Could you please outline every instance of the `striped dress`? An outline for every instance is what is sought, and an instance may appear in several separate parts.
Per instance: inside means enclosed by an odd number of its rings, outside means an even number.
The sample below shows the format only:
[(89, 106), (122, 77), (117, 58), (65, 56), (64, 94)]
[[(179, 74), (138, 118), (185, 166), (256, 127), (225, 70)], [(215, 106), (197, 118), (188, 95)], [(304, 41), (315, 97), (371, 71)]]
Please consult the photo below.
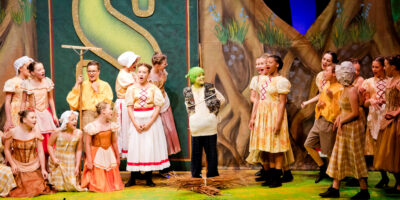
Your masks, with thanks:
[(73, 134), (71, 139), (68, 139), (64, 133), (60, 132), (57, 137), (55, 149), (55, 155), (60, 163), (57, 167), (51, 159), (49, 159), (49, 182), (53, 185), (56, 190), (61, 191), (86, 191), (86, 189), (82, 189), (79, 184), (77, 178), (74, 174), (75, 169), (76, 165), (76, 149), (80, 139), (82, 132), (78, 129), (76, 129)]
[[(364, 177), (368, 177), (368, 173), (364, 156), (365, 131), (365, 126), (362, 115), (352, 121), (342, 125), (342, 130), (341, 134), (337, 134), (335, 144), (332, 152), (327, 171), (327, 174), (331, 177), (335, 179), (341, 180), (347, 176), (352, 177), (359, 179)], [(350, 102), (348, 97), (344, 97), (343, 94), (340, 100), (341, 113), (340, 117), (342, 118), (351, 112), (351, 107)]]

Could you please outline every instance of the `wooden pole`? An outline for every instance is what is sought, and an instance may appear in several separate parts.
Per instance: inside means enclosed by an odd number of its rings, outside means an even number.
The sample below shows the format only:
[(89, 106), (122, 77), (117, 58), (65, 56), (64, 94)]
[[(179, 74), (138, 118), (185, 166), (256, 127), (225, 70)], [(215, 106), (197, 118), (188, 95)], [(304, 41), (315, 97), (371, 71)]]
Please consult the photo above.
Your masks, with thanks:
[[(76, 46), (72, 45), (61, 45), (62, 48), (74, 49), (79, 49), (80, 61), (80, 63), (77, 70), (76, 71), (76, 77), (78, 77), (82, 76), (83, 79), (83, 54), (84, 54), (83, 50), (101, 51), (102, 50), (101, 48), (93, 47)], [(82, 82), (80, 85), (79, 104), (80, 123), (79, 126), (79, 127), (82, 131), (84, 127), (82, 127), (82, 106)]]

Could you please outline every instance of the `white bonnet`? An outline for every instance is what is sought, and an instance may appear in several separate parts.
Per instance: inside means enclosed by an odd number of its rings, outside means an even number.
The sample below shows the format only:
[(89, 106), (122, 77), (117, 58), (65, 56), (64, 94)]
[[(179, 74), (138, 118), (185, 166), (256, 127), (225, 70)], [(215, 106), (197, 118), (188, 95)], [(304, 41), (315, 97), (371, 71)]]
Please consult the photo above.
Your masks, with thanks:
[(14, 61), (14, 68), (16, 72), (17, 76), (19, 72), (19, 70), (22, 66), (28, 62), (32, 62), (35, 61), (31, 58), (27, 56), (22, 56), (24, 57), (21, 57)]
[(123, 66), (128, 67), (129, 67), (139, 58), (141, 57), (135, 54), (136, 53), (129, 51), (127, 51), (123, 53), (118, 57), (118, 63)]
[(340, 64), (341, 65), (336, 65), (335, 72), (338, 82), (344, 86), (348, 86), (352, 84), (355, 78), (355, 75), (356, 71), (353, 65), (350, 61), (345, 61)]
[(69, 110), (70, 111), (65, 111), (61, 116), (59, 122), (60, 120), (61, 124), (60, 128), (61, 130), (65, 130), (67, 128), (67, 124), (69, 121), (69, 116), (70, 118), (71, 114), (75, 114), (77, 117), (77, 119), (78, 121), (79, 113), (75, 111)]

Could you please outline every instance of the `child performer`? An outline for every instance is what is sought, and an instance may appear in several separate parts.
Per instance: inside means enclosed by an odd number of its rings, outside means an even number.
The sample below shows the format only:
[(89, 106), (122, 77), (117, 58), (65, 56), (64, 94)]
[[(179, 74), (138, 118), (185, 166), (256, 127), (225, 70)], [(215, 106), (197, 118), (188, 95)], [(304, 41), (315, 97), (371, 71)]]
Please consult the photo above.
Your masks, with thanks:
[(119, 169), (120, 159), (118, 152), (117, 135), (118, 125), (111, 122), (113, 116), (113, 112), (111, 108), (111, 105), (105, 102), (101, 102), (96, 105), (96, 110), (98, 117), (92, 122), (86, 125), (84, 129), (85, 133), (85, 145), (86, 159), (83, 172), (81, 184), (82, 189), (87, 187), (90, 191), (97, 192), (109, 192), (123, 190), (124, 186), (121, 178)]
[(3, 156), (4, 146), (3, 147), (4, 141), (5, 139), (4, 134), (1, 130), (0, 132), (0, 178), (1, 176), (0, 183), (0, 197), (6, 197), (12, 189), (16, 187), (17, 186), (15, 181), (14, 178), (12, 171), (10, 167), (6, 165), (6, 162)]
[[(361, 89), (365, 99), (364, 106), (369, 109), (367, 120), (367, 124), (365, 145), (364, 154), (366, 157), (366, 159), (373, 157), (376, 150), (376, 141), (378, 137), (381, 122), (384, 117), (385, 113), (385, 91), (388, 80), (385, 75), (384, 64), (384, 57), (378, 57), (373, 60), (372, 65), (372, 70), (374, 77), (368, 79), (363, 82)], [(385, 171), (381, 171), (382, 178), (378, 184), (374, 187), (382, 188), (388, 185), (389, 179)]]
[(125, 100), (125, 95), (128, 87), (132, 85), (136, 82), (136, 75), (134, 71), (136, 70), (136, 65), (140, 59), (140, 57), (131, 51), (123, 52), (118, 58), (118, 63), (123, 66), (123, 67), (118, 74), (116, 81), (115, 87), (117, 98), (115, 105), (115, 109), (117, 112), (118, 121), (120, 125), (118, 137), (118, 142), (119, 152), (122, 158), (126, 158), (127, 157), (129, 138), (129, 130), (130, 120), (128, 115), (127, 108)]
[[(53, 185), (56, 190), (61, 191), (85, 191), (85, 189), (82, 189), (79, 184), (77, 178), (80, 174), (83, 141), (82, 140), (82, 131), (76, 128), (78, 119), (79, 113), (75, 111), (66, 111), (61, 115), (60, 122), (62, 123), (60, 128), (53, 132), (48, 142), (47, 146), (51, 160), (49, 160), (49, 182)], [(55, 145), (55, 149), (53, 149), (54, 143)]]
[(186, 76), (190, 79), (191, 85), (190, 87), (186, 87), (183, 92), (185, 99), (185, 103), (189, 117), (189, 126), (192, 137), (191, 170), (192, 177), (197, 178), (201, 178), (202, 160), (202, 155), (203, 149), (205, 150), (207, 163), (207, 177), (212, 177), (219, 176), (217, 166), (218, 166), (217, 143), (217, 128), (218, 122), (217, 115), (221, 107), (225, 102), (223, 95), (215, 88), (213, 84), (204, 82), (204, 70), (199, 67), (192, 67)]
[(327, 177), (326, 172), (327, 167), (327, 163), (324, 163), (319, 154), (314, 148), (320, 148), (323, 154), (327, 155), (329, 159), (332, 152), (333, 147), (335, 143), (336, 134), (333, 131), (333, 126), (337, 116), (340, 114), (339, 99), (344, 87), (339, 83), (338, 83), (334, 73), (335, 66), (331, 65), (326, 68), (325, 73), (325, 80), (330, 83), (324, 86), (322, 91), (320, 95), (317, 95), (318, 99), (318, 102), (315, 109), (315, 122), (308, 135), (304, 145), (309, 154), (320, 168), (319, 176), (316, 178), (315, 183), (319, 183), (322, 179)]
[(386, 113), (382, 121), (381, 126), (382, 133), (378, 135), (377, 146), (377, 151), (375, 152), (374, 165), (376, 169), (387, 171), (393, 173), (396, 179), (396, 183), (394, 187), (385, 192), (390, 193), (400, 194), (400, 132), (400, 62), (400, 55), (396, 55), (385, 59), (385, 71), (388, 76), (392, 79), (386, 83), (386, 92), (385, 96), (386, 102)]
[[(264, 88), (265, 92), (260, 92), (260, 101), (257, 108), (256, 116), (253, 115), (251, 120), (256, 121), (254, 124), (254, 132), (258, 133), (257, 137), (250, 140), (250, 145), (263, 152), (269, 157), (270, 177), (271, 180), (267, 180), (261, 185), (270, 187), (272, 188), (282, 186), (281, 178), (284, 158), (284, 153), (290, 150), (290, 143), (288, 126), (285, 106), (287, 99), (286, 95), (290, 92), (290, 82), (285, 78), (279, 75), (279, 71), (283, 66), (283, 62), (279, 56), (272, 55), (267, 58), (267, 71), (269, 71), (269, 76), (267, 76), (266, 84)], [(259, 123), (265, 123), (264, 127)], [(257, 135), (252, 134), (252, 138)], [(261, 102), (265, 100), (265, 104)]]
[(136, 184), (136, 179), (141, 171), (145, 171), (146, 185), (153, 187), (155, 186), (152, 180), (152, 171), (162, 170), (170, 166), (170, 163), (168, 158), (167, 145), (162, 122), (159, 116), (160, 110), (164, 100), (161, 90), (156, 86), (148, 82), (148, 77), (152, 67), (148, 64), (142, 62), (138, 67), (137, 73), (138, 79), (137, 83), (129, 87), (126, 94), (126, 101), (128, 108), (128, 113), (132, 122), (129, 130), (130, 134), (129, 141), (129, 146), (127, 162), (127, 171), (131, 171), (131, 175), (130, 179), (126, 185), (128, 187)]
[[(264, 84), (263, 83), (267, 81), (259, 80), (265, 78), (265, 75), (268, 74), (267, 69), (266, 71), (267, 62), (267, 58), (270, 54), (265, 54), (256, 59), (256, 69), (258, 73), (258, 75), (253, 77), (250, 83), (249, 87), (251, 92), (250, 95), (250, 100), (253, 104), (252, 111), (252, 116), (255, 115), (256, 110), (257, 106), (260, 96), (260, 89), (263, 89)], [(259, 171), (254, 175), (259, 176), (261, 176), (256, 178), (256, 181), (264, 181), (266, 173), (269, 169), (269, 164), (267, 159), (260, 160), (260, 151), (256, 150), (251, 150), (254, 148), (250, 146), (249, 151), (249, 155), (246, 160), (248, 163), (253, 164), (260, 163), (262, 167), (260, 171)], [(249, 130), (253, 130), (254, 123), (253, 119), (249, 124)], [(249, 137), (253, 138), (253, 134)], [(257, 86), (260, 84), (260, 87)]]
[[(31, 79), (24, 80), (22, 86), (23, 90), (23, 94), (21, 106), (21, 110), (25, 110), (27, 107), (25, 103), (27, 99), (29, 103), (29, 108), (35, 111), (37, 121), (36, 125), (38, 129), (43, 136), (43, 148), (45, 155), (49, 154), (48, 153), (47, 145), (49, 137), (59, 124), (55, 108), (54, 95), (53, 91), (54, 85), (50, 78), (45, 77), (45, 70), (43, 64), (39, 62), (33, 62), (27, 67), (31, 74)], [(46, 161), (48, 157), (46, 155)]]
[(360, 110), (358, 90), (352, 85), (355, 77), (355, 69), (350, 61), (346, 61), (336, 66), (335, 71), (338, 81), (343, 85), (344, 89), (340, 97), (340, 115), (336, 118), (334, 126), (335, 130), (337, 127), (337, 135), (327, 171), (327, 174), (334, 179), (333, 184), (325, 193), (321, 193), (320, 196), (324, 198), (336, 198), (340, 197), (339, 190), (341, 180), (348, 176), (356, 178), (359, 180), (361, 191), (351, 198), (354, 199), (369, 199), (370, 195), (369, 196), (367, 181), (368, 173), (363, 153), (365, 140), (364, 135), (364, 122), (362, 119)]
[(5, 138), (5, 155), (7, 160), (10, 164), (12, 171), (15, 176), (15, 181), (18, 186), (11, 191), (10, 190), (9, 197), (32, 197), (44, 194), (49, 194), (54, 193), (47, 184), (46, 180), (48, 176), (45, 165), (45, 158), (42, 145), (43, 135), (37, 130), (36, 126), (37, 118), (34, 111), (30, 110), (19, 111), (20, 120), (19, 125), (7, 132)]
[(4, 87), (3, 92), (6, 92), (5, 103), (6, 120), (3, 131), (7, 131), (11, 128), (13, 128), (18, 125), (19, 119), (18, 112), (20, 111), (22, 99), (22, 90), (21, 86), (23, 81), (29, 78), (30, 73), (27, 67), (33, 60), (32, 58), (25, 56), (16, 59), (14, 63), (14, 68), (16, 72), (16, 76), (6, 81)]
[[(267, 153), (263, 150), (266, 149), (260, 144), (265, 142), (266, 138), (264, 137), (267, 124), (262, 122), (270, 116), (264, 116), (270, 114), (264, 110), (268, 105), (270, 103), (266, 97), (267, 89), (272, 79), (269, 75), (271, 67), (270, 67), (269, 63), (267, 63), (271, 56), (266, 53), (256, 60), (257, 65), (256, 67), (262, 74), (253, 78), (250, 87), (252, 92), (251, 97), (251, 101), (255, 100), (253, 107), (251, 119), (249, 125), (249, 127), (252, 131), (250, 139), (250, 148), (249, 147), (250, 153), (246, 161), (252, 164), (259, 163), (263, 164), (264, 173), (261, 174), (261, 177), (256, 178), (256, 181), (265, 181), (262, 186), (267, 186), (271, 185), (274, 181), (273, 176), (275, 172), (275, 167), (274, 162), (270, 163)], [(289, 147), (290, 149), (284, 153), (283, 164), (284, 173), (281, 182), (289, 182), (293, 180), (293, 177), (290, 170), (289, 165), (294, 162), (294, 156), (290, 145)], [(257, 121), (257, 127), (255, 127), (255, 121)], [(265, 76), (266, 73), (269, 76)], [(278, 60), (280, 59), (276, 57)]]
[[(325, 71), (328, 66), (337, 64), (339, 62), (337, 57), (336, 53), (329, 51), (328, 51), (324, 53), (324, 54), (321, 61), (321, 67), (322, 71), (317, 74), (316, 79), (316, 84), (320, 93), (322, 92), (325, 85), (329, 84), (329, 80), (326, 80), (324, 76)], [(302, 103), (301, 106), (303, 108), (309, 104), (311, 104), (318, 101), (319, 97), (319, 94), (311, 99)]]
[(178, 134), (177, 133), (171, 108), (169, 99), (167, 94), (165, 90), (165, 85), (167, 78), (168, 74), (165, 69), (167, 66), (167, 56), (161, 53), (156, 52), (153, 56), (152, 59), (153, 68), (152, 69), (149, 76), (149, 81), (158, 87), (161, 91), (165, 100), (163, 105), (160, 111), (160, 116), (162, 121), (167, 142), (168, 151), (168, 155), (176, 154), (181, 151)]

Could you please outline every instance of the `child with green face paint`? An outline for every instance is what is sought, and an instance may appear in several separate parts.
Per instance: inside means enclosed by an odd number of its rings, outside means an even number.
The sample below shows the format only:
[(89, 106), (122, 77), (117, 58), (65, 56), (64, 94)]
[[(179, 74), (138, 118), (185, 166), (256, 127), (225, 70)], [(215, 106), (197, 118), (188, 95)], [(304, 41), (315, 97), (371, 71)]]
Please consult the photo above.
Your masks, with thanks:
[(189, 71), (186, 77), (190, 79), (191, 85), (190, 87), (186, 87), (183, 92), (185, 99), (185, 103), (189, 118), (189, 125), (192, 138), (191, 169), (192, 177), (198, 178), (201, 177), (202, 159), (202, 151), (205, 150), (207, 161), (207, 177), (213, 177), (219, 175), (217, 167), (218, 166), (217, 145), (217, 126), (218, 124), (217, 115), (221, 106), (225, 103), (225, 99), (221, 93), (217, 91), (213, 84), (204, 82), (204, 70), (199, 67), (192, 67)]

